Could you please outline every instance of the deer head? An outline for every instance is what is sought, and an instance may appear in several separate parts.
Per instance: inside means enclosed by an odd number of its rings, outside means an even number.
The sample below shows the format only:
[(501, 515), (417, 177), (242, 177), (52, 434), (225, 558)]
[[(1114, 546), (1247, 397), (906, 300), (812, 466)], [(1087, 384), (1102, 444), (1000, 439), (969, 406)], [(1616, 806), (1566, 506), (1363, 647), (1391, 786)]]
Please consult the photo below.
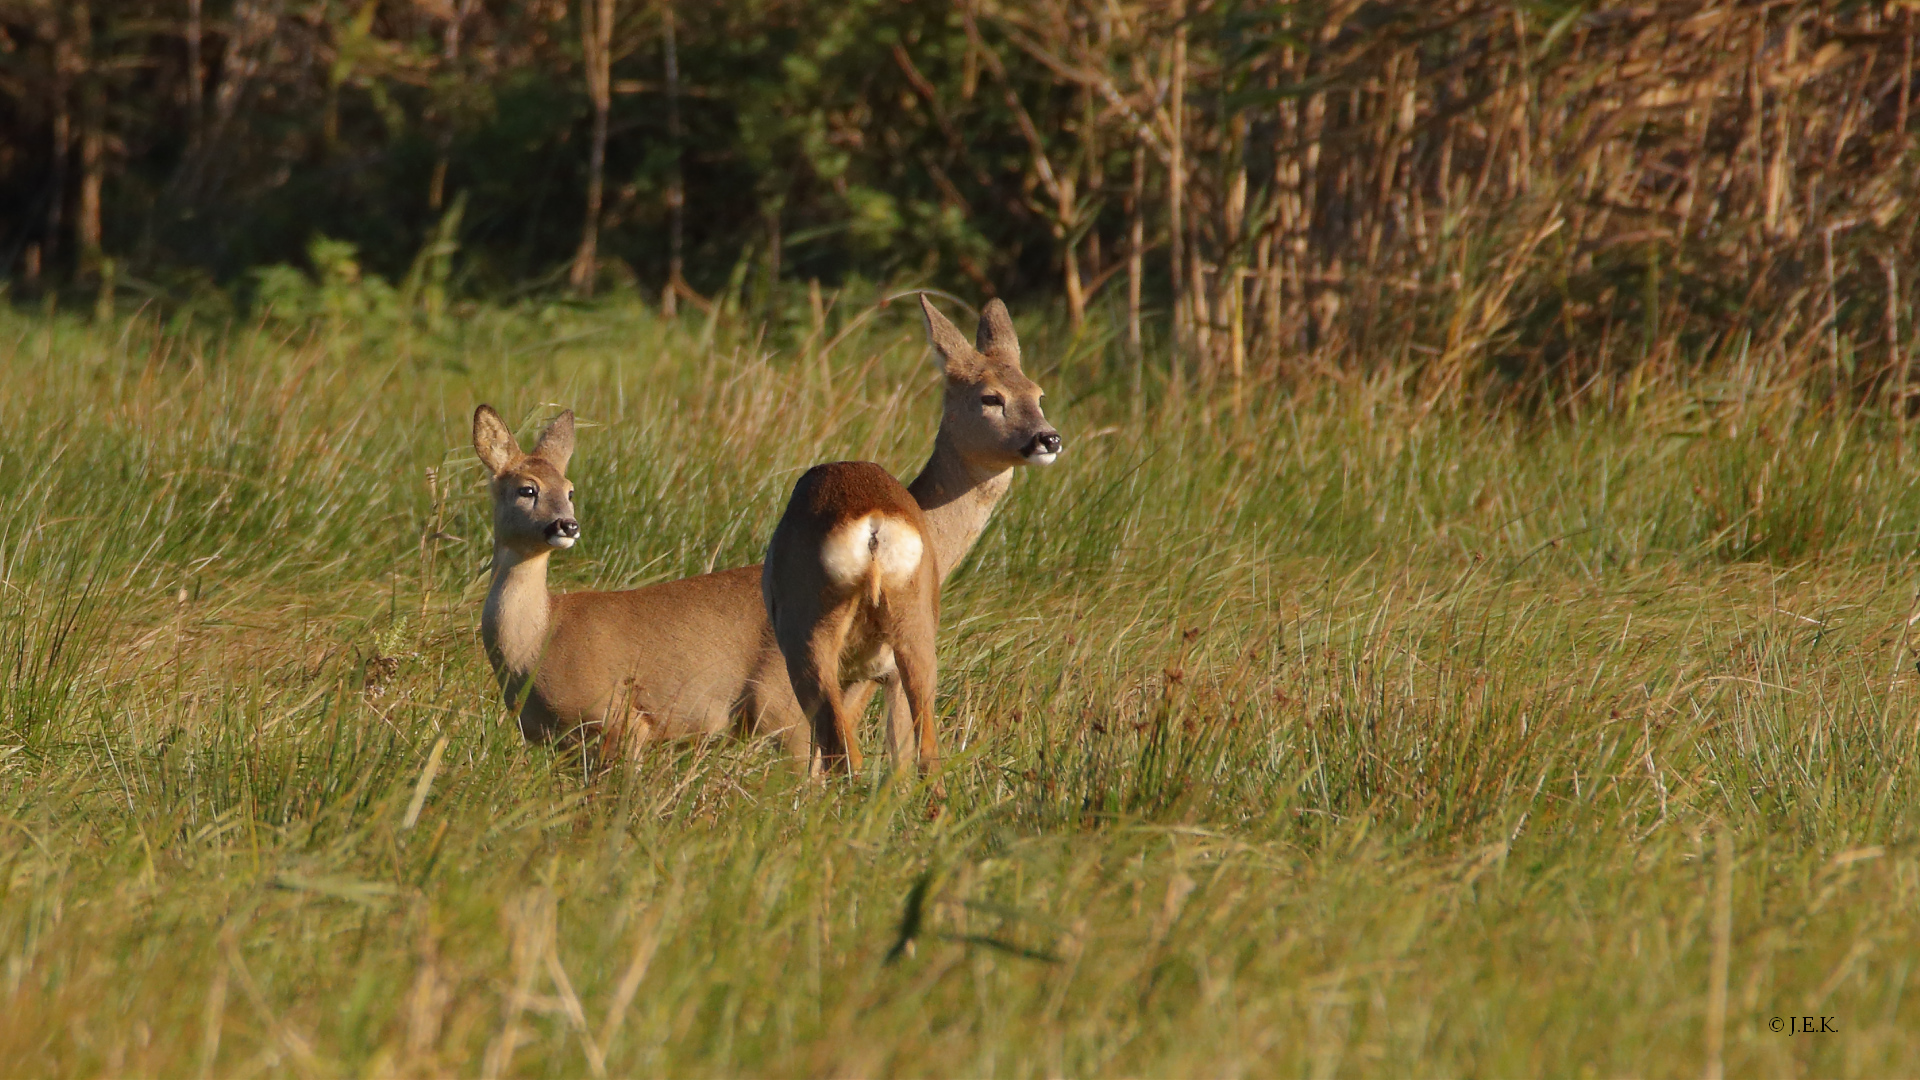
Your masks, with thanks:
[(564, 474), (574, 446), (574, 418), (571, 411), (563, 412), (545, 427), (531, 453), (523, 453), (503, 420), (490, 406), (483, 404), (477, 407), (472, 425), (475, 453), (490, 472), (496, 546), (524, 556), (573, 546), (581, 531), (572, 505), (573, 487)]
[(982, 311), (975, 343), (969, 344), (959, 330), (922, 295), (920, 299), (928, 337), (946, 377), (942, 430), (965, 460), (977, 467), (998, 471), (1021, 465), (1050, 465), (1063, 449), (1063, 440), (1042, 413), (1043, 390), (1022, 371), (1020, 348), (1005, 304), (997, 298), (989, 301)]

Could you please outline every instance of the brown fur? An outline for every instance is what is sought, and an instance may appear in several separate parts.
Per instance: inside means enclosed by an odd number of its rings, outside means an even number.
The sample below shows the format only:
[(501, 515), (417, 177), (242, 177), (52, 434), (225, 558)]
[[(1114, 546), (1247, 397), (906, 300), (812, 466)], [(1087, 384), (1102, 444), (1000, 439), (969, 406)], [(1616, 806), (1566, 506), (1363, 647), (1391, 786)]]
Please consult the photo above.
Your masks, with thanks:
[[(909, 708), (889, 716), (889, 751), (896, 771), (905, 767), (909, 741), (917, 744), (920, 771), (930, 771), (938, 759), (933, 709), (936, 678), (935, 640), (938, 622), (939, 575), (924, 513), (906, 489), (880, 466), (867, 462), (840, 462), (816, 466), (801, 477), (770, 541), (762, 579), (763, 598), (799, 705), (809, 722), (817, 766), (826, 770), (858, 773), (863, 766), (852, 712), (843, 692), (847, 686), (877, 679), (898, 680)], [(877, 516), (891, 520), (888, 537), (898, 536), (903, 524), (919, 550), (907, 579), (888, 581), (882, 572), (879, 532), (871, 542), (863, 578), (837, 582), (822, 561), (831, 537)]]
[[(556, 421), (532, 454), (522, 456), (493, 409), (482, 406), (475, 416), (474, 448), (495, 476), (496, 540), (494, 586), (481, 624), (490, 659), (524, 736), (535, 742), (575, 734), (604, 734), (608, 749), (635, 750), (650, 739), (723, 734), (777, 735), (798, 760), (810, 756), (812, 738), (762, 601), (760, 565), (742, 567), (622, 592), (582, 592), (550, 597), (546, 589), (547, 547), (501, 535), (498, 509), (510, 491), (501, 471), (536, 457), (556, 472), (540, 474), (549, 486), (563, 477), (572, 446), (572, 416)], [(1040, 433), (1053, 434), (1039, 406), (1040, 390), (1019, 368), (1019, 349), (1004, 305), (995, 299), (984, 308), (978, 340), (971, 347), (947, 319), (922, 300), (929, 336), (945, 376), (943, 415), (931, 458), (908, 490), (921, 508), (938, 575), (942, 580), (963, 559), (1011, 483), (1014, 467), (1028, 462), (1020, 448)], [(883, 679), (891, 726), (903, 723), (911, 707), (898, 679)], [(849, 712), (859, 715), (876, 683), (849, 686), (844, 698)], [(983, 406), (986, 394), (1002, 395), (1003, 406)]]

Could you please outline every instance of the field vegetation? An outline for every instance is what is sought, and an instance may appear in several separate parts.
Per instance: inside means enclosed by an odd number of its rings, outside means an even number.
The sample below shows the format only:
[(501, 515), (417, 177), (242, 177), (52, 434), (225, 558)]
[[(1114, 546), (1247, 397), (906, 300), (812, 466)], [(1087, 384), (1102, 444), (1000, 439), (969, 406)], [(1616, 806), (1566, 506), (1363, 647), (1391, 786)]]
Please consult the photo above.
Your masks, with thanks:
[[(1391, 376), (1181, 394), (1131, 360), (1121, 323), (1022, 323), (1028, 368), (1044, 385), (1069, 449), (1055, 468), (1026, 472), (944, 597), (940, 694), (946, 798), (863, 779), (810, 788), (772, 746), (732, 741), (666, 746), (603, 773), (569, 753), (524, 746), (499, 704), (476, 637), (489, 519), (466, 431), (472, 405), (489, 400), (526, 431), (563, 405), (583, 420), (574, 468), (585, 539), (556, 563), (564, 587), (626, 587), (754, 560), (798, 470), (824, 458), (871, 458), (909, 474), (929, 447), (938, 396), (910, 304), (846, 303), (804, 348), (768, 350), (738, 323), (678, 320), (620, 297), (473, 309), (443, 323), (170, 326), (149, 316), (0, 315), (0, 504), (0, 1061), (35, 1074), (1633, 1074), (1899, 1075), (1920, 1058), (1916, 724), (1915, 448), (1900, 414), (1834, 404), (1817, 366), (1754, 352), (1639, 388), (1625, 382), (1585, 397), (1426, 406)], [(1775, 1034), (1773, 1017), (1831, 1017), (1836, 1034)]]
[(422, 249), (458, 246), (452, 274), (416, 287), (480, 298), (638, 288), (665, 310), (727, 307), (774, 328), (811, 326), (823, 291), (884, 281), (1056, 304), (1064, 322), (1121, 318), (1127, 343), (1157, 366), (1224, 381), (1400, 369), (1428, 396), (1452, 395), (1486, 370), (1570, 389), (1628, 365), (1659, 371), (1761, 342), (1760, 356), (1807, 355), (1828, 366), (1828, 381), (1860, 397), (1909, 396), (1916, 280), (1915, 12), (1908, 4), (1694, 0), (1632, 5), (1571, 0), (1020, 0), (814, 3), (802, 0), (0, 0), (0, 271), (15, 298), (107, 296), (214, 319), (291, 307), (286, 270), (404, 280)]
[[(1065, 0), (714, 0), (0, 0), (0, 584), (0, 1072), (42, 1075), (1902, 1075), (1920, 1071), (1919, 583), (1914, 339), (1920, 289), (1913, 4), (1744, 2)], [(623, 588), (756, 561), (793, 479), (816, 461), (867, 458), (910, 476), (930, 449), (938, 398), (913, 308), (886, 297), (923, 286), (1008, 299), (1067, 453), (1022, 476), (944, 595), (940, 648), (944, 799), (919, 782), (806, 784), (772, 746), (729, 740), (657, 747), (612, 769), (519, 739), (476, 640), (490, 522), (467, 424), (483, 400), (528, 434), (563, 407), (578, 412), (581, 545), (555, 560), (561, 588)]]

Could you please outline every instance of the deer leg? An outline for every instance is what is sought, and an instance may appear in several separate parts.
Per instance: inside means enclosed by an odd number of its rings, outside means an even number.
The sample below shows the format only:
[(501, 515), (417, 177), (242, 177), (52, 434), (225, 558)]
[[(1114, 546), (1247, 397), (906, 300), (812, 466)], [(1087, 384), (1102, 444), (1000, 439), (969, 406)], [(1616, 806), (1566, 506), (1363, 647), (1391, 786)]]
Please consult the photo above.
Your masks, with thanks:
[(884, 695), (890, 766), (894, 774), (903, 774), (908, 765), (909, 755), (913, 748), (914, 736), (911, 707), (898, 671), (882, 681)]
[(828, 749), (832, 739), (831, 731), (824, 732), (824, 739), (818, 732), (819, 726), (814, 719), (815, 711), (827, 708), (824, 698), (815, 688), (817, 684), (808, 673), (796, 670), (794, 675), (796, 692), (801, 701), (803, 710), (808, 718), (808, 740), (806, 772), (814, 780), (823, 779), (825, 762), (822, 756)]
[(823, 664), (819, 657), (806, 656), (788, 666), (796, 697), (806, 718), (810, 736), (809, 774), (817, 778), (825, 771), (848, 770), (851, 766), (846, 743), (836, 714), (842, 709), (837, 686), (837, 665), (833, 659), (827, 659)]
[(847, 708), (840, 681), (840, 661), (849, 621), (847, 613), (823, 619), (809, 639), (800, 672), (790, 671), (796, 695), (808, 716), (821, 766), (828, 772), (837, 771), (857, 775), (863, 764), (852, 717)]
[(890, 686), (897, 684), (917, 736), (918, 763), (922, 775), (931, 772), (937, 763), (938, 753), (934, 711), (937, 668), (935, 649), (935, 629), (932, 619), (909, 615), (896, 621), (893, 639), (897, 677), (890, 683), (889, 700), (892, 705), (894, 693)]
[(793, 696), (799, 699), (812, 738), (811, 773), (858, 773), (860, 769), (860, 750), (852, 738), (852, 724), (847, 721), (847, 708), (839, 693), (839, 657), (835, 655), (809, 655), (788, 669), (793, 682)]
[(756, 702), (760, 709), (754, 727), (755, 733), (771, 733), (779, 742), (784, 751), (804, 769), (811, 769), (814, 748), (810, 724), (811, 711), (798, 704), (796, 693), (793, 688), (796, 684), (788, 666), (783, 661), (777, 673), (782, 685), (783, 699), (772, 705)]
[[(847, 723), (847, 742), (857, 749), (859, 742), (859, 734), (874, 688), (873, 682), (863, 680), (839, 687), (841, 707)], [(856, 756), (855, 772), (860, 768), (857, 762), (864, 758)]]
[(745, 729), (754, 734), (775, 736), (789, 755), (804, 767), (809, 765), (813, 750), (809, 716), (798, 704), (787, 664), (779, 649), (773, 648), (764, 656), (755, 676)]
[(810, 766), (812, 754), (812, 742), (810, 724), (802, 717), (796, 717), (792, 723), (778, 732), (778, 737), (784, 750), (797, 762)]
[(847, 609), (822, 611), (783, 608), (775, 614), (775, 632), (784, 658), (791, 687), (811, 735), (808, 774), (818, 777), (822, 770), (856, 772), (862, 767), (851, 721), (846, 715), (840, 684), (840, 659), (851, 616)]

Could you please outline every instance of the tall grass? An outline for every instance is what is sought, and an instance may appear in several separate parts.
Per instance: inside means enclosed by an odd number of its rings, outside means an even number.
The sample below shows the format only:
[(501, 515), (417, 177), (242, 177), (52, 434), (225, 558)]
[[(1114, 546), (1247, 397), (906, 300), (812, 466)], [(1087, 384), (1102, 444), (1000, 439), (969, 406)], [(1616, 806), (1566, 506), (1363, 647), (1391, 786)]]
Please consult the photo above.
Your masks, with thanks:
[[(497, 703), (475, 635), (488, 543), (485, 495), (465, 442), (471, 405), (488, 400), (529, 429), (562, 404), (584, 422), (574, 468), (585, 540), (555, 563), (565, 587), (626, 587), (754, 560), (797, 471), (827, 457), (870, 457), (909, 475), (928, 449), (938, 401), (914, 323), (885, 311), (823, 353), (764, 355), (725, 328), (677, 327), (616, 304), (477, 312), (438, 335), (372, 344), (343, 330), (186, 332), (0, 314), (0, 418), (15, 435), (0, 464), (0, 1061), (28, 1073), (1520, 1074), (1902, 1073), (1916, 1066), (1916, 848), (1915, 454), (1898, 419), (1823, 413), (1820, 394), (1714, 370), (1603, 413), (1425, 410), (1392, 382), (1248, 391), (1239, 407), (1134, 394), (1129, 364), (1041, 326), (1027, 327), (1028, 368), (1050, 391), (1069, 450), (1057, 467), (1025, 474), (945, 593), (940, 710), (949, 762), (942, 805), (914, 786), (803, 785), (773, 747), (730, 742), (662, 747), (607, 775), (520, 740)], [(1774, 1034), (1772, 1017), (1833, 1016), (1837, 1035)]]

